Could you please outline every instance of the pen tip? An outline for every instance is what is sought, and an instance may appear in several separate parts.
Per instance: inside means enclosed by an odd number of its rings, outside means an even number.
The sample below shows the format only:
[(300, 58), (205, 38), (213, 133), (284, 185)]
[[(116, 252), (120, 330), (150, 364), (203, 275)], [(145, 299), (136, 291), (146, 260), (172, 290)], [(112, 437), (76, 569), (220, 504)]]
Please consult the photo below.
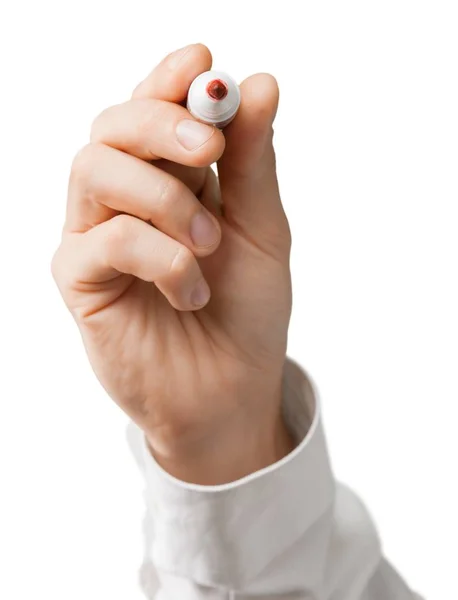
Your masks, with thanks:
[(226, 97), (228, 93), (228, 86), (225, 82), (220, 79), (215, 79), (210, 81), (207, 85), (206, 90), (207, 95), (212, 99), (216, 101), (220, 101)]

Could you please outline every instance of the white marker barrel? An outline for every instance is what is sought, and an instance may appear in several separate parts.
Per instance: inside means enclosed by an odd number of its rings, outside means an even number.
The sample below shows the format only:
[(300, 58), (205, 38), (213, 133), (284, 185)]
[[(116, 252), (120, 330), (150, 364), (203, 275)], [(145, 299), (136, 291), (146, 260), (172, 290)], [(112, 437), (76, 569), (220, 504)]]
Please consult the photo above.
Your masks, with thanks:
[(212, 70), (200, 74), (192, 83), (189, 89), (187, 101), (187, 107), (190, 113), (199, 121), (222, 128), (231, 122), (235, 116), (240, 106), (240, 89), (236, 82), (226, 73)]

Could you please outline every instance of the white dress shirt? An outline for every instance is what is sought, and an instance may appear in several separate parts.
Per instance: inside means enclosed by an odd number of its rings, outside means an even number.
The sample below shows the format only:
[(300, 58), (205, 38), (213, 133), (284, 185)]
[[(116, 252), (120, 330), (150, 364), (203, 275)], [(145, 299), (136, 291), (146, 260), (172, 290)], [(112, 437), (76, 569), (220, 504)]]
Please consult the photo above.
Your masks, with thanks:
[(298, 445), (291, 453), (279, 462), (235, 482), (216, 486), (199, 486), (179, 481), (163, 470), (151, 456), (141, 430), (131, 423), (128, 432), (129, 443), (146, 482), (145, 557), (141, 572), (141, 584), (147, 598), (158, 600), (419, 600), (383, 556), (376, 529), (364, 505), (352, 491), (335, 480), (329, 462), (317, 391), (309, 376), (289, 358), (285, 364), (283, 384), (284, 418)]

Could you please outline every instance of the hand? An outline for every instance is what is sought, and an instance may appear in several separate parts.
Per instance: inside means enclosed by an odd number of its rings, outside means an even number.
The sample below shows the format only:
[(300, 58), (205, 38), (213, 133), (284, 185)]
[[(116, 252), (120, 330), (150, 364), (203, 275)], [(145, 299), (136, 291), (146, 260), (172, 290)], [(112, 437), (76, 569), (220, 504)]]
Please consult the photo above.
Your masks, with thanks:
[[(291, 289), (289, 265), (290, 231), (281, 203), (276, 176), (272, 126), (278, 103), (278, 88), (273, 76), (262, 74), (251, 76), (241, 84), (242, 103), (237, 117), (224, 132), (196, 122), (183, 106), (191, 80), (211, 67), (211, 53), (198, 43), (167, 56), (136, 89), (130, 101), (107, 109), (93, 123), (90, 143), (76, 155), (70, 177), (67, 212), (62, 241), (52, 261), (53, 274), (65, 301), (79, 327), (93, 369), (110, 396), (143, 429), (155, 459), (172, 475), (193, 483), (214, 484), (229, 482), (277, 461), (291, 450), (291, 441), (280, 415), (281, 385), (291, 307)], [(217, 161), (219, 181), (209, 166)]]

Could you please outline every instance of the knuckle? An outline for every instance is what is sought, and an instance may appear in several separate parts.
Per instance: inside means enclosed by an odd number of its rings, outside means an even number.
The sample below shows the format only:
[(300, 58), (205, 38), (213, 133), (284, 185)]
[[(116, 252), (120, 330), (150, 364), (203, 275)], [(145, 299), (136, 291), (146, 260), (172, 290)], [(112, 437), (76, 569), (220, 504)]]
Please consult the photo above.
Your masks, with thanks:
[(103, 125), (106, 120), (108, 114), (112, 107), (104, 109), (101, 113), (100, 112), (97, 116), (93, 121), (91, 125), (90, 132), (90, 138), (91, 142), (96, 142), (101, 140), (103, 135)]
[(65, 302), (67, 304), (67, 299), (68, 293), (72, 285), (74, 277), (74, 267), (69, 260), (69, 256), (73, 253), (69, 252), (69, 247), (67, 242), (62, 241), (61, 243), (55, 251), (51, 259), (50, 264), (51, 275)]
[(195, 267), (195, 258), (192, 252), (187, 248), (181, 245), (178, 249), (171, 262), (170, 269), (170, 273), (175, 277), (180, 278)]
[(142, 139), (145, 135), (149, 135), (157, 130), (157, 126), (164, 116), (163, 111), (164, 113), (162, 102), (155, 100), (140, 100), (139, 103), (143, 104), (139, 111), (138, 132), (139, 135)]
[(95, 166), (100, 157), (101, 147), (97, 144), (89, 143), (77, 152), (73, 160), (71, 168), (70, 181), (75, 184), (80, 185), (86, 188), (91, 180), (95, 170)]
[(290, 250), (292, 246), (292, 233), (290, 224), (288, 219), (286, 219), (285, 243), (288, 250)]
[(154, 213), (154, 218), (160, 222), (164, 220), (170, 211), (171, 207), (174, 203), (179, 195), (179, 190), (180, 186), (179, 182), (170, 176), (166, 176), (160, 184), (155, 204)]
[(270, 230), (268, 237), (269, 241), (268, 247), (270, 248), (269, 252), (275, 256), (285, 257), (290, 255), (292, 246), (292, 235), (290, 226), (288, 221), (285, 216), (278, 228)]
[(109, 221), (109, 225), (107, 228), (104, 243), (105, 251), (108, 256), (112, 256), (119, 253), (119, 252), (132, 236), (132, 217), (122, 214), (114, 217)]
[(167, 118), (162, 102), (158, 100), (150, 100), (141, 100), (135, 101), (139, 104), (137, 114), (137, 125), (135, 130), (136, 138), (140, 140), (147, 157), (151, 160), (155, 160), (158, 158), (153, 149), (152, 141), (158, 134), (158, 124)]
[(50, 264), (51, 274), (55, 282), (57, 283), (59, 279), (60, 267), (60, 246), (54, 253), (51, 260)]

